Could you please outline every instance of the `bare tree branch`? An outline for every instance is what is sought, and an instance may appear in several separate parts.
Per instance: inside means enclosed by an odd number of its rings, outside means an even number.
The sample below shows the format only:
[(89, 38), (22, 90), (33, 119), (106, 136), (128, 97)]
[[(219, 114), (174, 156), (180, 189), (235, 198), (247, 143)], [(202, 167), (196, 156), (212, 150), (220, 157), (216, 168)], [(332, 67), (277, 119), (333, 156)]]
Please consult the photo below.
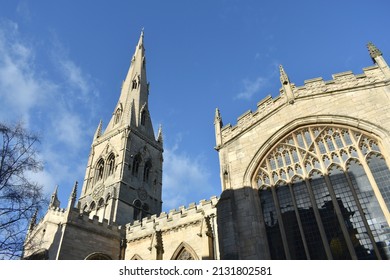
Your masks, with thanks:
[(38, 157), (37, 151), (35, 147), (39, 142), (39, 138), (25, 129), (22, 124), (8, 125), (0, 122), (0, 226), (0, 259), (13, 259), (21, 257), (26, 233), (29, 225), (29, 221), (38, 208), (39, 210), (45, 201), (43, 196), (42, 187), (35, 183), (28, 177), (28, 172), (38, 172), (44, 167)]

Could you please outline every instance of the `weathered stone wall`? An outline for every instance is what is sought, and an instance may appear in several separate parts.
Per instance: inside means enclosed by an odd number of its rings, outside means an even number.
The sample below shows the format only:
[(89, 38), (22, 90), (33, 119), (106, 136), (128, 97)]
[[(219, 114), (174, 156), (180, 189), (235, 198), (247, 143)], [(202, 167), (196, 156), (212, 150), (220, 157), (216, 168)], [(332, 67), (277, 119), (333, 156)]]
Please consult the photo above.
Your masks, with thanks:
[[(294, 100), (290, 103), (282, 87), (279, 97), (273, 98), (269, 96), (258, 103), (258, 108), (256, 112), (248, 111), (239, 117), (236, 126), (226, 125), (217, 134), (217, 139), (220, 163), (223, 192), (229, 192), (229, 202), (222, 203), (224, 196), (221, 196), (221, 200), (217, 207), (218, 219), (226, 225), (225, 230), (220, 236), (221, 258), (228, 256), (243, 259), (269, 259), (268, 251), (264, 248), (266, 244), (265, 230), (261, 220), (261, 208), (256, 189), (255, 174), (260, 162), (268, 150), (290, 131), (302, 125), (317, 124), (337, 124), (360, 129), (378, 139), (387, 160), (390, 150), (389, 134), (390, 130), (390, 110), (388, 110), (390, 102), (390, 81), (381, 68), (376, 65), (363, 69), (364, 73), (356, 76), (350, 72), (346, 72), (333, 75), (333, 81), (324, 81), (320, 78), (305, 81), (305, 85), (298, 87), (291, 83)], [(228, 216), (226, 211), (230, 211), (232, 215)], [(239, 243), (234, 247), (234, 241)]]
[(92, 219), (85, 215), (80, 215), (76, 209), (72, 211), (72, 212), (66, 224), (63, 225), (64, 228), (64, 232), (60, 246), (60, 251), (58, 255), (58, 259), (75, 260), (85, 259), (90, 255), (94, 253), (100, 253), (108, 256), (112, 259), (118, 259), (120, 254), (120, 244), (122, 233), (121, 227), (108, 224), (106, 220), (100, 222), (97, 215)]
[[(158, 216), (155, 215), (149, 218), (146, 218), (141, 221), (137, 221), (127, 226), (126, 238), (127, 240), (126, 259), (132, 259), (136, 258), (152, 260), (158, 258), (159, 250), (163, 249), (162, 259), (167, 260), (174, 258), (182, 247), (193, 254), (194, 259), (219, 259), (217, 239), (219, 227), (217, 228), (215, 219), (216, 211), (215, 206), (218, 200), (215, 196), (209, 200), (204, 200), (197, 204), (190, 204), (187, 208), (181, 207), (177, 210), (173, 210), (168, 213), (163, 212)], [(156, 235), (160, 235), (161, 239)], [(210, 238), (213, 238), (213, 243)]]

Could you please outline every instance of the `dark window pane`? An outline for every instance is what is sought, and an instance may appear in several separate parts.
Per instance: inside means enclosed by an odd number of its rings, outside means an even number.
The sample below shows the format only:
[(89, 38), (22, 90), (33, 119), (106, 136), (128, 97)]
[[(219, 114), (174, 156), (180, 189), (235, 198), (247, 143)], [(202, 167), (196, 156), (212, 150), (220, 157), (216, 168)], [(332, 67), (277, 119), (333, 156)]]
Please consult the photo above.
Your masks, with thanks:
[(273, 199), (271, 189), (267, 189), (265, 190), (260, 190), (259, 192), (263, 213), (267, 236), (271, 257), (271, 259), (277, 260), (286, 258), (284, 252), (282, 240), (279, 227), (279, 223), (277, 219), (277, 215)]
[(277, 187), (277, 193), (278, 197), (284, 226), (291, 257), (293, 259), (307, 259), (304, 248), (295, 211), (293, 206), (293, 202), (291, 196), (290, 191), (287, 185)]

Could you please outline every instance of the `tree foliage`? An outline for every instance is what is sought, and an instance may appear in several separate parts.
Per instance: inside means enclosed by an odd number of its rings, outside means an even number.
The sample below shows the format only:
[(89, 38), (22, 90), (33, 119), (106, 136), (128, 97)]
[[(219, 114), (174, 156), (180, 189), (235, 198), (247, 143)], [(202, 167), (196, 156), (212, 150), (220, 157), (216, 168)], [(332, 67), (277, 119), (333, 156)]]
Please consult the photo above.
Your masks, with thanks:
[(0, 259), (13, 259), (20, 258), (23, 250), (23, 245), (29, 224), (30, 220), (41, 207), (44, 202), (42, 187), (33, 181), (28, 177), (34, 172), (42, 171), (43, 165), (38, 156), (37, 151), (35, 146), (39, 143), (39, 138), (25, 129), (22, 124), (8, 125), (0, 122)]

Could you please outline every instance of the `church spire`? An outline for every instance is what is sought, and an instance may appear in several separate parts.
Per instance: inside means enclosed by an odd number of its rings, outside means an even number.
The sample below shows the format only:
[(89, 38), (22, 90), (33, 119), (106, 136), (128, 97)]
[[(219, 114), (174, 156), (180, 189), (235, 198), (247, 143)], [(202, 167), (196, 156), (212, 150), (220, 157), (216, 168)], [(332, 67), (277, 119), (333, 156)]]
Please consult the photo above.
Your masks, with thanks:
[[(146, 73), (146, 63), (144, 41), (145, 37), (143, 29), (134, 50), (126, 76), (122, 84), (117, 104), (113, 109), (111, 118), (103, 133), (101, 122), (97, 127), (89, 156), (82, 189), (78, 204), (75, 208), (75, 201), (76, 191), (74, 190), (68, 204), (68, 209), (78, 208), (90, 213), (90, 219), (94, 215), (98, 216), (100, 221), (107, 219), (110, 223), (115, 222), (123, 225), (142, 216), (160, 213), (162, 203), (161, 198), (162, 180), (163, 142), (162, 132), (161, 128), (156, 136), (153, 128), (149, 108), (149, 86)], [(95, 206), (105, 202), (107, 211), (99, 212)]]
[(107, 127), (106, 132), (107, 132), (122, 126), (128, 126), (137, 127), (145, 135), (150, 138), (155, 138), (148, 108), (149, 84), (147, 80), (146, 69), (146, 61), (144, 43), (144, 31), (142, 30), (137, 44), (125, 79), (123, 83), (120, 96), (117, 105), (114, 110), (112, 117)]

